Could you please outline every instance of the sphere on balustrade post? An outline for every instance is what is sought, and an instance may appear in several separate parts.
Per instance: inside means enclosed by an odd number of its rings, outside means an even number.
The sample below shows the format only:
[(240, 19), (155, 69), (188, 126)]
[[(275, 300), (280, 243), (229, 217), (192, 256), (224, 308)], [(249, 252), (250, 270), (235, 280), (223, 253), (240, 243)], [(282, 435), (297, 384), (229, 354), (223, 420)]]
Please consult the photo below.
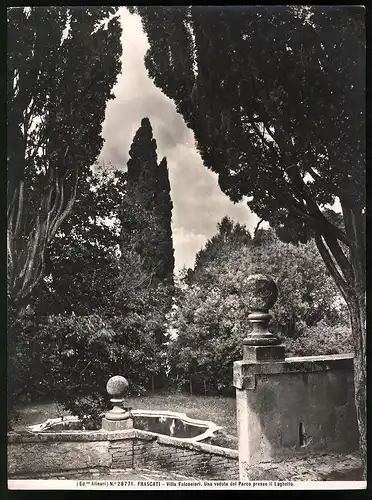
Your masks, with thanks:
[(276, 284), (273, 279), (269, 276), (261, 274), (256, 274), (248, 277), (245, 283), (246, 293), (250, 313), (248, 319), (252, 326), (252, 330), (243, 341), (243, 359), (255, 361), (269, 361), (273, 360), (284, 359), (285, 354), (285, 350), (280, 340), (268, 330), (269, 323), (272, 317), (269, 311), (275, 303), (278, 297), (278, 289)]
[(102, 429), (108, 431), (113, 431), (124, 430), (133, 428), (133, 421), (130, 409), (124, 407), (124, 396), (129, 386), (127, 379), (122, 376), (113, 376), (108, 380), (106, 387), (107, 393), (111, 396), (110, 400), (114, 407), (104, 415), (106, 416), (102, 418)]

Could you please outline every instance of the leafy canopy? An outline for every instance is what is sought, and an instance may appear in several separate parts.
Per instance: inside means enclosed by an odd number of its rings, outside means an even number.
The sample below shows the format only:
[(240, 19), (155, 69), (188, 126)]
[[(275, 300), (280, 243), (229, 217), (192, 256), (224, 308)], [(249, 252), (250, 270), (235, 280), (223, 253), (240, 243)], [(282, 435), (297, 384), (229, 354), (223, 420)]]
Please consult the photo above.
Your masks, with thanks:
[[(206, 8), (197, 6), (165, 7), (149, 7), (138, 6), (131, 9), (140, 15), (150, 46), (144, 60), (151, 78), (175, 104), (188, 126), (194, 131), (197, 147), (206, 166), (218, 174), (220, 187), (234, 202), (246, 199), (250, 208), (261, 218), (271, 223), (283, 240), (294, 242), (305, 242), (314, 235), (318, 249), (350, 308), (357, 294), (359, 302), (363, 304), (365, 260), (364, 214), (365, 210), (364, 133), (364, 62), (365, 54), (364, 9), (356, 6), (330, 7), (267, 6)], [(337, 197), (340, 201), (345, 225), (343, 230), (324, 213), (325, 205), (333, 204)], [(342, 245), (351, 248), (350, 256)]]

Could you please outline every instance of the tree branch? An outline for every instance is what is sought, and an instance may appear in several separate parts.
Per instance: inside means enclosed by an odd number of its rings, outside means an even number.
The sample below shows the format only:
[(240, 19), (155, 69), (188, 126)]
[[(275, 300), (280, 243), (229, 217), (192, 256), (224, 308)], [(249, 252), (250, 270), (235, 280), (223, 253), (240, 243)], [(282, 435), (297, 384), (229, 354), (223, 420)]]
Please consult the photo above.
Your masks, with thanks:
[(365, 236), (364, 238), (365, 229), (362, 223), (362, 218), (360, 208), (358, 215), (349, 202), (345, 198), (340, 198), (340, 201), (344, 219), (346, 232), (355, 243), (355, 249), (350, 250), (351, 259), (351, 264), (354, 270), (355, 278), (364, 291), (366, 290), (366, 270), (365, 263), (366, 259), (365, 250)]
[[(317, 204), (309, 192), (298, 169), (298, 164), (294, 161), (292, 161), (291, 165), (286, 167), (283, 161), (283, 159), (268, 141), (261, 137), (267, 146), (271, 146), (277, 155), (281, 163), (282, 167), (286, 172), (291, 182), (292, 187), (297, 191), (300, 196), (306, 203), (310, 210), (308, 213), (296, 209), (298, 215), (313, 223), (322, 233), (326, 235), (332, 232), (335, 236), (338, 239), (349, 247), (353, 246), (353, 240), (350, 240), (344, 232), (327, 220), (320, 210)], [(291, 156), (293, 155), (293, 146), (286, 147), (283, 142), (278, 140), (277, 134), (273, 134), (269, 128), (267, 118), (267, 110), (263, 113), (265, 114), (259, 113), (262, 122), (269, 134), (278, 146), (281, 151)]]
[[(74, 181), (73, 190), (70, 199), (67, 204), (66, 207), (60, 216), (56, 220), (50, 229), (50, 233), (48, 237), (48, 242), (52, 239), (58, 229), (64, 220), (70, 212), (76, 199), (77, 188), (78, 182), (78, 170), (77, 167), (74, 171), (75, 173), (75, 177)], [(61, 203), (63, 201), (63, 194), (64, 190), (62, 185)]]
[(260, 219), (256, 226), (254, 230), (254, 237), (255, 237), (258, 230), (262, 222), (264, 222), (264, 219)]
[(14, 237), (17, 237), (20, 228), (20, 224), (23, 211), (24, 195), (24, 182), (22, 179), (20, 182), (19, 189), (19, 193), (18, 200), (19, 198), (18, 205), (18, 211), (15, 228), (14, 231)]
[(323, 242), (321, 234), (315, 234), (315, 242), (319, 252), (328, 270), (335, 281), (341, 293), (344, 298), (346, 303), (349, 305), (351, 296), (350, 290), (347, 283), (343, 278), (337, 269), (333, 261), (331, 256)]
[(334, 238), (330, 234), (326, 235), (322, 235), (335, 260), (339, 266), (343, 273), (345, 278), (348, 283), (352, 283), (354, 281), (353, 270), (351, 265), (349, 261), (345, 255), (336, 238)]
[[(32, 267), (33, 267), (36, 254), (38, 247), (41, 234), (40, 215), (38, 214), (34, 231), (33, 232), (33, 242), (30, 251), (27, 251), (27, 256), (25, 264), (23, 268), (19, 274), (19, 278), (23, 278), (22, 283), (18, 292), (16, 296), (19, 299), (24, 291), (30, 278)], [(32, 241), (30, 237), (29, 241), (30, 245)]]

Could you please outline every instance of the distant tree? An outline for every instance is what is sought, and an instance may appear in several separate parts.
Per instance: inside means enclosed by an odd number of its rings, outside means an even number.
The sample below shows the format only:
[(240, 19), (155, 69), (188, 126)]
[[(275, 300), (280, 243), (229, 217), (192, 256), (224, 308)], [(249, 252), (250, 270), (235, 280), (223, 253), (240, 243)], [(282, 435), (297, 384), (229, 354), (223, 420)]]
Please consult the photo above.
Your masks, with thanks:
[(195, 269), (183, 278), (186, 283), (208, 288), (234, 291), (244, 298), (245, 293), (244, 281), (250, 273), (257, 272), (267, 273), (273, 276), (279, 287), (279, 298), (273, 310), (281, 334), (287, 336), (298, 336), (305, 325), (311, 327), (324, 320), (331, 324), (347, 324), (346, 305), (335, 284), (328, 272), (319, 254), (313, 241), (295, 246), (281, 241), (272, 229), (259, 229), (253, 239), (245, 227), (225, 217), (217, 226), (218, 232), (206, 244), (196, 257)]
[(157, 146), (153, 134), (149, 118), (145, 118), (141, 121), (141, 125), (136, 133), (129, 152), (130, 156), (128, 163), (128, 187), (126, 196), (124, 200), (121, 220), (122, 226), (122, 246), (134, 246), (135, 250), (142, 258), (145, 269), (153, 275), (153, 283), (166, 283), (173, 285), (174, 255), (171, 225), (172, 209), (173, 205), (170, 196), (170, 187), (166, 157), (158, 164), (156, 150)]
[(249, 246), (252, 241), (252, 237), (246, 227), (236, 223), (226, 215), (217, 225), (217, 233), (206, 242), (204, 247), (196, 255), (194, 269), (189, 271), (188, 278), (189, 283), (195, 282), (199, 284), (203, 283), (203, 271), (210, 266), (217, 267), (221, 263), (221, 259), (226, 259), (228, 253), (233, 250), (240, 249), (245, 246)]
[[(120, 70), (121, 36), (120, 22), (114, 15), (117, 7), (79, 7), (75, 8), (57, 7), (8, 8), (7, 106), (8, 160), (7, 193), (8, 197), (7, 257), (9, 297), (17, 311), (24, 309), (32, 293), (44, 274), (47, 247), (70, 212), (76, 199), (78, 180), (87, 175), (103, 144), (101, 133), (107, 101), (114, 97), (111, 91)], [(107, 19), (107, 30), (104, 25)]]
[(170, 190), (169, 174), (168, 170), (167, 159), (164, 157), (160, 162), (158, 166), (157, 179), (158, 177), (157, 190), (155, 200), (155, 204), (154, 215), (158, 218), (160, 229), (160, 239), (158, 243), (158, 250), (163, 256), (163, 269), (159, 276), (162, 281), (172, 286), (174, 282), (173, 276), (174, 270), (174, 254), (173, 241), (172, 224), (171, 226), (173, 204), (171, 199)]
[[(171, 223), (173, 205), (170, 196), (170, 185), (166, 158), (162, 159), (158, 165), (157, 146), (149, 119), (143, 118), (140, 126), (135, 135), (129, 152), (127, 192), (123, 200), (121, 215), (121, 247), (124, 254), (129, 248), (141, 258), (143, 268), (150, 277), (149, 286), (155, 289), (164, 298), (161, 302), (161, 311), (164, 321), (154, 331), (157, 346), (161, 349), (165, 339), (165, 323), (167, 314), (171, 306), (174, 287), (173, 273), (174, 269), (174, 254)], [(165, 380), (165, 365), (153, 381), (154, 387), (162, 387)]]
[[(147, 68), (156, 85), (172, 100), (190, 128), (194, 131), (197, 147), (206, 166), (218, 174), (220, 187), (234, 202), (248, 196), (250, 208), (261, 218), (269, 222), (287, 242), (302, 242), (314, 238), (317, 248), (348, 306), (354, 339), (355, 394), (362, 458), (366, 458), (366, 278), (365, 237), (365, 31), (363, 6), (308, 7), (304, 6), (257, 6), (245, 8), (226, 7), (209, 9), (197, 6), (153, 7), (139, 6), (131, 10), (140, 13), (150, 46), (145, 58)], [(323, 206), (333, 204), (337, 197), (341, 205), (344, 230), (327, 215)]]
[[(176, 308), (172, 315), (171, 325), (178, 338), (169, 342), (169, 358), (172, 369), (172, 378), (176, 377), (181, 385), (192, 385), (194, 391), (225, 392), (232, 388), (232, 363), (241, 356), (242, 340), (252, 328), (247, 319), (251, 306), (247, 299), (246, 280), (251, 273), (260, 272), (273, 276), (279, 287), (279, 298), (272, 310), (273, 320), (270, 326), (282, 339), (296, 351), (313, 349), (311, 355), (344, 352), (350, 348), (347, 342), (347, 333), (351, 331), (343, 313), (346, 307), (313, 242), (296, 246), (280, 241), (273, 230), (260, 229), (253, 240), (246, 228), (225, 217), (218, 225), (218, 231), (198, 254), (197, 263), (191, 277), (184, 274), (184, 284), (176, 297)], [(328, 335), (330, 328), (341, 329), (344, 340), (339, 346), (335, 335), (325, 337), (322, 346), (316, 347), (316, 343), (307, 340), (312, 328), (320, 324)], [(301, 342), (301, 337), (306, 334), (305, 342)], [(322, 331), (318, 327), (317, 336)], [(298, 339), (297, 344), (291, 340)]]
[(241, 358), (241, 344), (248, 327), (247, 317), (248, 312), (243, 299), (231, 289), (224, 288), (200, 286), (193, 284), (180, 292), (177, 302), (177, 307), (172, 316), (171, 325), (176, 336), (168, 342), (168, 362), (170, 366), (170, 378), (172, 384), (195, 393), (202, 393), (206, 395), (221, 394), (231, 395), (233, 391), (232, 380), (232, 362)]
[[(259, 229), (253, 240), (252, 258), (253, 270), (264, 273), (266, 271), (276, 279), (279, 289), (279, 297), (273, 309), (279, 331), (283, 336), (296, 337), (302, 334), (305, 327), (312, 328), (323, 320), (329, 325), (344, 325), (349, 329), (349, 323), (346, 304), (335, 283), (318, 252), (315, 244), (312, 240), (305, 244), (292, 245), (281, 241), (272, 229), (267, 230)], [(240, 260), (240, 266), (244, 266), (244, 260)]]

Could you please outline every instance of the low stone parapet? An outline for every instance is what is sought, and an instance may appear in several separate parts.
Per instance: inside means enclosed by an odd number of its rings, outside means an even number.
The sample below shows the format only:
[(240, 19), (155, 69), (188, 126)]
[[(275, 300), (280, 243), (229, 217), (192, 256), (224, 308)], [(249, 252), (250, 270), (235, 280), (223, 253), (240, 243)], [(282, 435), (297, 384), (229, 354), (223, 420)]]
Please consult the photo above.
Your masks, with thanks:
[(77, 431), (49, 433), (8, 433), (8, 471), (9, 477), (16, 474), (35, 474), (87, 469), (96, 467), (114, 469), (134, 469), (146, 467), (155, 470), (165, 470), (209, 477), (216, 479), (237, 480), (239, 475), (238, 458), (238, 451), (198, 442), (194, 442), (134, 429), (125, 431), (107, 432), (103, 430), (95, 431)]

